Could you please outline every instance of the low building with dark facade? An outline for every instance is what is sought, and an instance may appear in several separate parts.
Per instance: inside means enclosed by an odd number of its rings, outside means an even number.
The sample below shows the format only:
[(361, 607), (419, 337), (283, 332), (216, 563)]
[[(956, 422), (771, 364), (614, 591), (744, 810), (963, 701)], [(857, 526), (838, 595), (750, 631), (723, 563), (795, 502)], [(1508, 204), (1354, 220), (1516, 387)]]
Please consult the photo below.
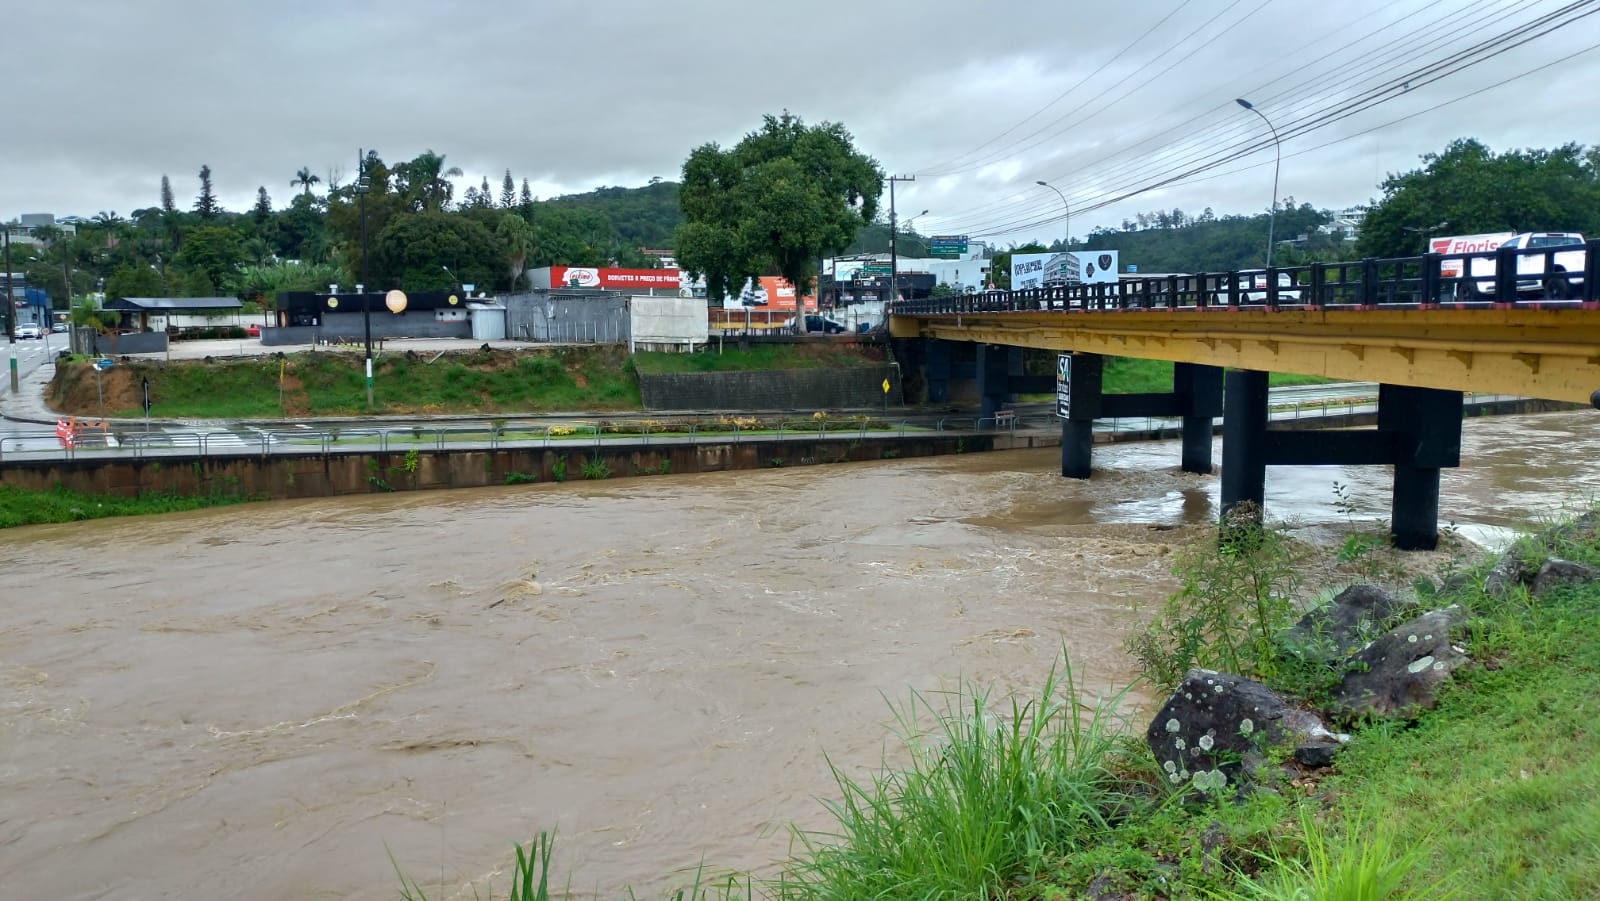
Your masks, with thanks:
[(320, 340), (336, 343), (358, 343), (365, 339), (368, 318), (373, 338), (472, 338), (473, 334), (466, 297), (458, 291), (407, 293), (403, 310), (395, 313), (387, 306), (387, 292), (285, 292), (277, 295), (275, 307), (278, 328), (266, 330), (274, 339), (271, 343), (309, 343)]

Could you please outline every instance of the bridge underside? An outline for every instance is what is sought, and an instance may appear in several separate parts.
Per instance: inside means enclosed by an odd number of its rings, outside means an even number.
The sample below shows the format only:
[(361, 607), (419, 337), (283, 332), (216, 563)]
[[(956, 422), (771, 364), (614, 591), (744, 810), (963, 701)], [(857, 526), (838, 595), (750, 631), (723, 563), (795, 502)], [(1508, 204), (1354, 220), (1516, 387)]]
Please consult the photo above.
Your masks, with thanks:
[(1269, 372), (1285, 372), (1404, 386), (1504, 394), (1586, 403), (1600, 387), (1600, 318), (1591, 310), (1516, 307), (1500, 309), (1333, 309), (1275, 310), (1228, 308), (1142, 311), (943, 313), (893, 316), (890, 329), (895, 338), (928, 338), (1151, 359)]

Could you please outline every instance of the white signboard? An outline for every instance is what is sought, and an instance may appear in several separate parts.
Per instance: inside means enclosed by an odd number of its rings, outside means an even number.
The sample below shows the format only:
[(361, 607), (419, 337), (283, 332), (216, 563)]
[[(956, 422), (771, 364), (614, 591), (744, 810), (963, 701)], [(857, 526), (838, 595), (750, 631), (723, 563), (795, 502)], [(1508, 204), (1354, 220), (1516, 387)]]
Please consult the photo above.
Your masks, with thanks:
[(1070, 418), (1070, 408), (1071, 404), (1070, 391), (1070, 376), (1071, 354), (1061, 353), (1058, 357), (1056, 393), (1056, 411), (1059, 418), (1066, 419)]
[(1113, 284), (1117, 282), (1118, 262), (1118, 250), (1080, 250), (1072, 252), (1013, 254), (1011, 258), (1011, 288), (1015, 290), (1077, 284)]

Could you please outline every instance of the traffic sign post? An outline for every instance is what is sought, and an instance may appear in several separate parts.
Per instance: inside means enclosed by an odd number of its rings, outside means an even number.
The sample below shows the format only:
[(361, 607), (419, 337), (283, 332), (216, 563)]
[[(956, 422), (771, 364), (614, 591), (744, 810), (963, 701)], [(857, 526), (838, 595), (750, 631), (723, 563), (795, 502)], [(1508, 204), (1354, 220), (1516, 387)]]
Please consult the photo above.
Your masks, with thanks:
[(102, 373), (107, 370), (111, 369), (115, 364), (111, 358), (102, 358), (95, 361), (94, 366), (96, 372), (97, 392), (97, 397), (100, 417), (103, 422), (104, 419), (103, 389), (102, 380)]

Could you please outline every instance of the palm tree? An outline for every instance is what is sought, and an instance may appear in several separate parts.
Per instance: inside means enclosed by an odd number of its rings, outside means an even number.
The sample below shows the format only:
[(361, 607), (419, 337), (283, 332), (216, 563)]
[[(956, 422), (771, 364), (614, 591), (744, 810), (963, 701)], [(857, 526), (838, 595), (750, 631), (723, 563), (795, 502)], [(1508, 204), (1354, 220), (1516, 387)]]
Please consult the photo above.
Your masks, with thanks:
[(291, 181), (291, 187), (302, 186), (305, 194), (310, 195), (313, 184), (323, 181), (320, 177), (311, 172), (310, 167), (302, 167), (297, 173), (296, 178)]
[(446, 179), (463, 176), (463, 171), (458, 167), (445, 168), (445, 156), (428, 149), (405, 165), (407, 185), (414, 201), (418, 201), (424, 210), (439, 210), (449, 203), (454, 189)]

